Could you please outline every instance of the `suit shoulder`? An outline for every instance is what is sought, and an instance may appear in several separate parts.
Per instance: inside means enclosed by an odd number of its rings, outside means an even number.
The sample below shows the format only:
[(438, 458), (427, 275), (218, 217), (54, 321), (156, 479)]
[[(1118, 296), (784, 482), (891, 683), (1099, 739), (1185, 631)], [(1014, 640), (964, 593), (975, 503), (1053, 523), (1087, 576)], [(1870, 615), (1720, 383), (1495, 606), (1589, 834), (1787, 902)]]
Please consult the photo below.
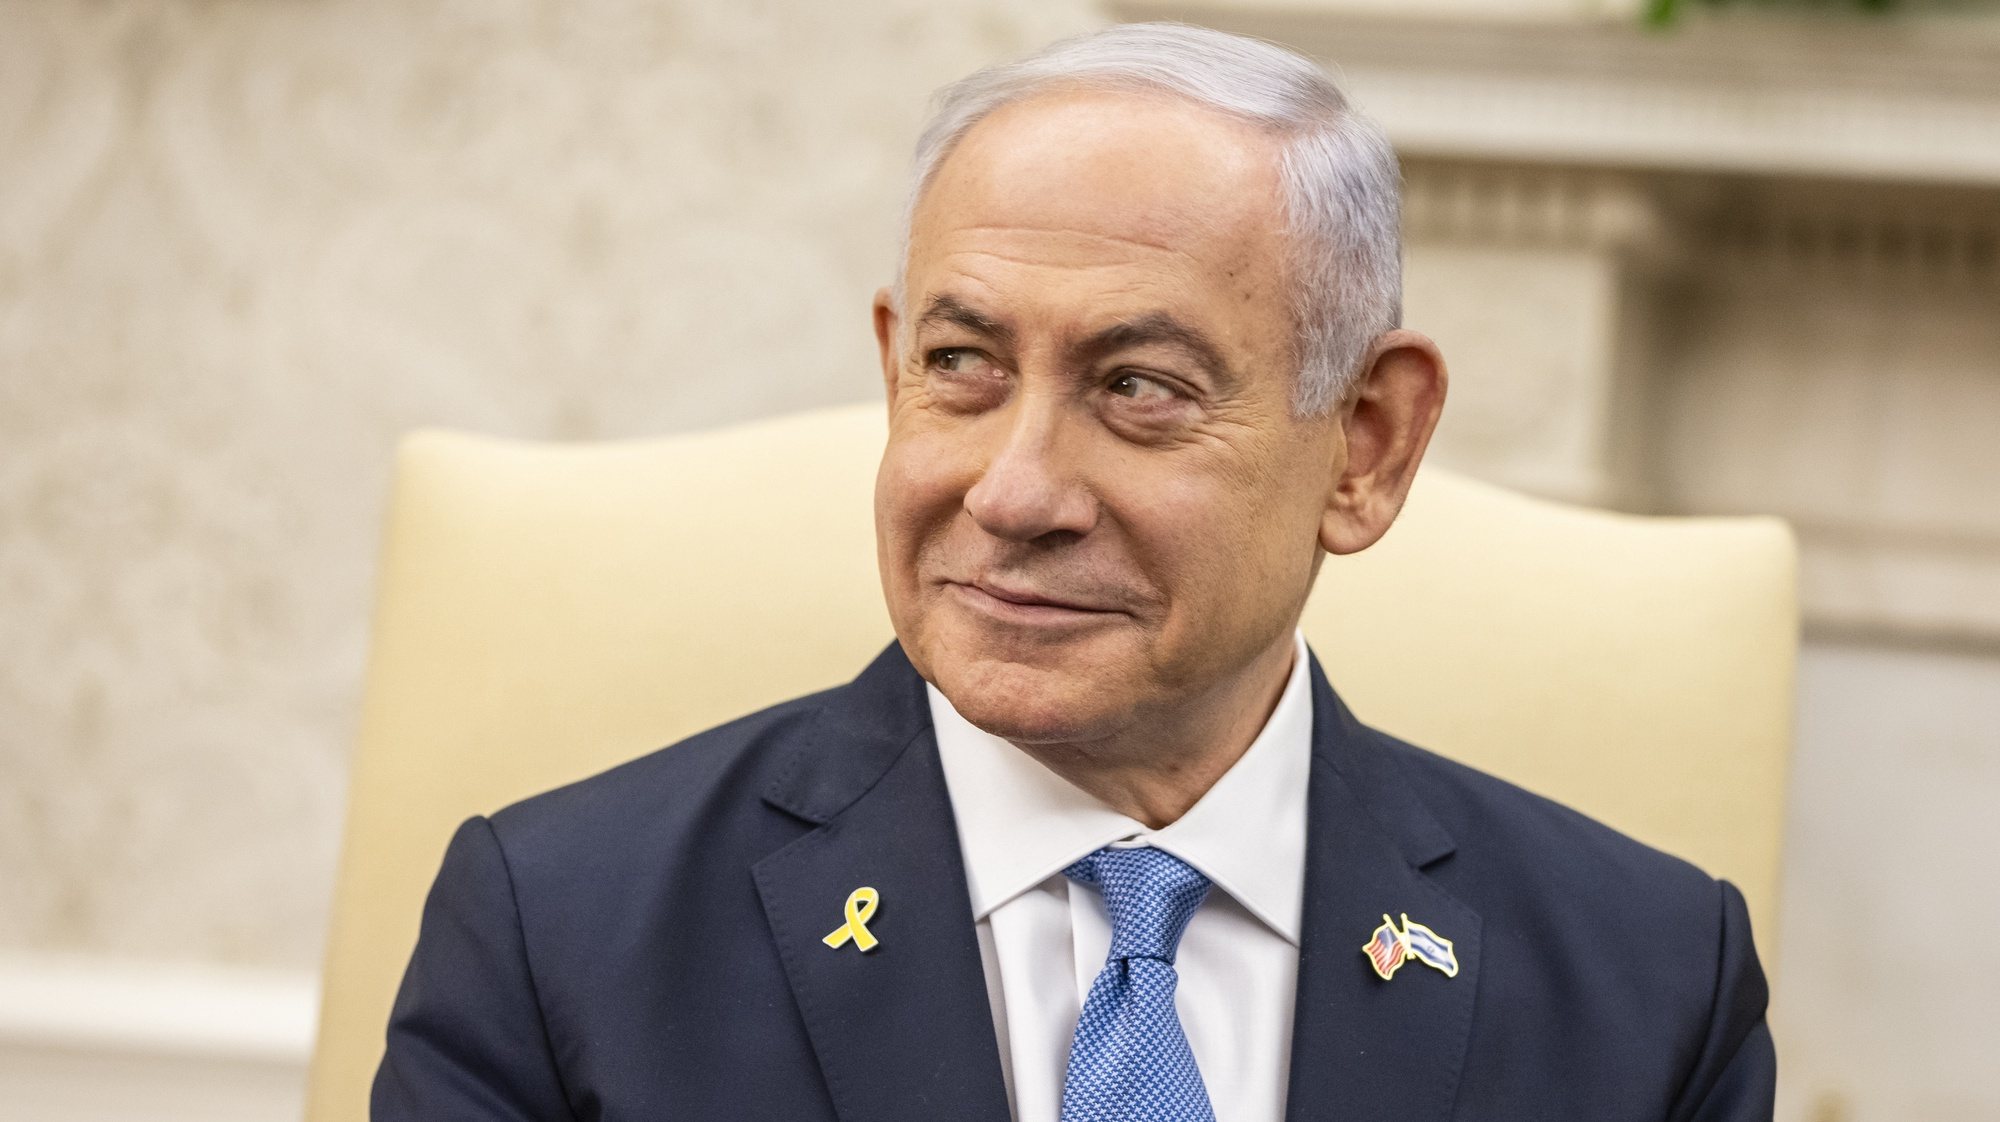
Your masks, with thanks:
[[(1536, 1041), (1550, 1048), (1545, 1064), (1618, 1073), (1606, 1086), (1622, 1097), (1643, 1086), (1698, 1102), (1717, 1077), (1715, 1069), (1750, 1041), (1749, 1063), (1769, 1063), (1768, 1032), (1759, 1037), (1768, 995), (1741, 893), (1692, 864), (1633, 839), (1561, 803), (1379, 733), (1390, 761), (1456, 844), (1449, 855), (1426, 869), (1436, 884), (1480, 916), (1481, 1000), (1518, 1024), (1536, 1025)], [(1575, 1117), (1596, 1117), (1605, 1110), (1569, 1111)]]

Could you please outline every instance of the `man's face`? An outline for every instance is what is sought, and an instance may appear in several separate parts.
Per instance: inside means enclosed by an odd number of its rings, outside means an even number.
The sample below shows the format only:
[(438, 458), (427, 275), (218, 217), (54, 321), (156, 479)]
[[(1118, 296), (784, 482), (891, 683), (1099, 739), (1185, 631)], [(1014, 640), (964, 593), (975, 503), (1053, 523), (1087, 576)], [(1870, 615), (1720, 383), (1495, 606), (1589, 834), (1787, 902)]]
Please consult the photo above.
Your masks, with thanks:
[(902, 308), (877, 301), (891, 428), (875, 494), (879, 557), (890, 615), (910, 660), (973, 724), (1018, 743), (1089, 742), (1169, 720), (1186, 705), (1236, 689), (1253, 667), (1278, 666), (1317, 567), (1319, 528), (1344, 455), (1336, 421), (1294, 418), (1295, 328), (1287, 303), (1277, 141), (1253, 127), (1165, 96), (1081, 92), (1044, 95), (1003, 108), (973, 128), (938, 170), (915, 212)]

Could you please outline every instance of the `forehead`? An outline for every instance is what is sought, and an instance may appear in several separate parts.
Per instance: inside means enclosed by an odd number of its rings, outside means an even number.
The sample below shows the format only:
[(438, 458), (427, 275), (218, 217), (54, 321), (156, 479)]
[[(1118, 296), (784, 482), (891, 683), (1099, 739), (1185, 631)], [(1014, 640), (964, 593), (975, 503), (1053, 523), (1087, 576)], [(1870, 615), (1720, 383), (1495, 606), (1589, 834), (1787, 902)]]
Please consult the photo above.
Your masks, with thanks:
[(1067, 91), (1041, 94), (1001, 108), (971, 128), (934, 174), (912, 217), (908, 278), (914, 292), (924, 292), (958, 278), (1005, 289), (1011, 279), (1053, 295), (1070, 286), (1128, 294), (1140, 302), (1171, 296), (1243, 303), (1268, 302), (1280, 283), (1283, 234), (1278, 141), (1255, 126), (1173, 96), (1133, 92)]

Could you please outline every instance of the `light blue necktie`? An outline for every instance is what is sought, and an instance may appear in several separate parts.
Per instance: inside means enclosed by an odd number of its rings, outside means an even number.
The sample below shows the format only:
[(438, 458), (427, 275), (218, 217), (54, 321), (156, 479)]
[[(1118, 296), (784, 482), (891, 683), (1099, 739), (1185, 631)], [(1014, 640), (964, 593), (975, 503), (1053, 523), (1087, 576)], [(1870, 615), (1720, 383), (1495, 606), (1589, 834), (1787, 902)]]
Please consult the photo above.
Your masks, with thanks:
[(1063, 870), (1068, 878), (1100, 889), (1113, 927), (1109, 954), (1084, 1003), (1073, 1040), (1063, 1095), (1061, 1122), (1214, 1122), (1213, 1110), (1173, 1000), (1178, 978), (1173, 963), (1181, 936), (1211, 884), (1205, 876), (1173, 856), (1152, 847), (1106, 848), (1088, 855)]

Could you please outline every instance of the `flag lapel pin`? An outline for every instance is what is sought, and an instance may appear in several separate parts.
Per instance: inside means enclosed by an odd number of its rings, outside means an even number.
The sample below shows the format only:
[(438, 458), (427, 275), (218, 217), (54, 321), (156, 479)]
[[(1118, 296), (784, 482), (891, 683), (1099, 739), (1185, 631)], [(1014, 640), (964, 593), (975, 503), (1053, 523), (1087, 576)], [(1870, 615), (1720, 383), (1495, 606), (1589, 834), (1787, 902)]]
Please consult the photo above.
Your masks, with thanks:
[(1459, 969), (1452, 941), (1441, 936), (1427, 926), (1410, 921), (1406, 913), (1401, 915), (1401, 927), (1385, 913), (1382, 924), (1376, 928), (1362, 949), (1378, 976), (1388, 981), (1406, 961), (1414, 959), (1442, 972), (1448, 977), (1455, 977)]

